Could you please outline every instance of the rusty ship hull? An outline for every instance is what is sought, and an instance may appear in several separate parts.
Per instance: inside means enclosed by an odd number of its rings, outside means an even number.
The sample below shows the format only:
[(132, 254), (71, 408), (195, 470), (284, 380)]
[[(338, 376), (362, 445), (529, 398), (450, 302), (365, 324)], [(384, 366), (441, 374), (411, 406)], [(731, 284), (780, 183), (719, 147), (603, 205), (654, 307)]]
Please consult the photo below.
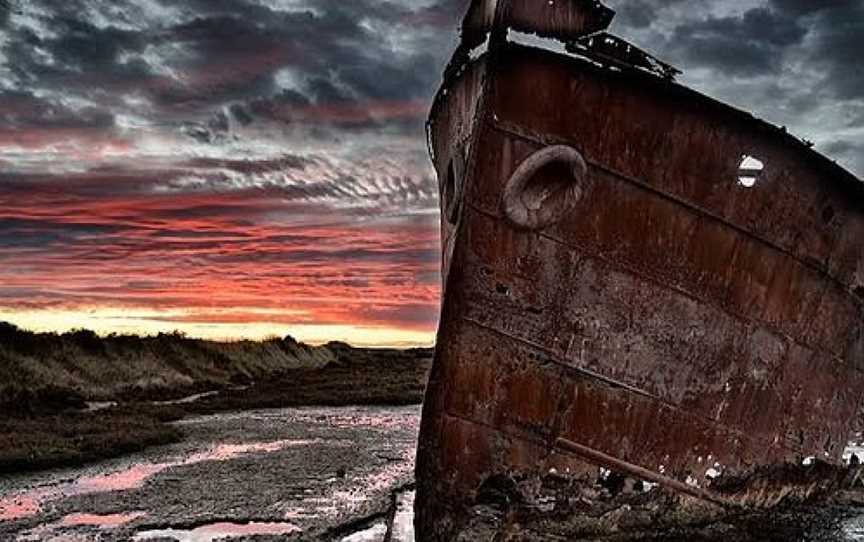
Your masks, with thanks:
[[(437, 350), (424, 408), (418, 456), (416, 521), (420, 540), (481, 539), (468, 525), (480, 514), (492, 484), (518, 486), (506, 501), (537, 501), (552, 473), (558, 498), (604, 469), (661, 485), (677, 494), (713, 505), (769, 507), (790, 498), (802, 498), (837, 481), (829, 474), (788, 473), (812, 462), (838, 467), (864, 393), (864, 191), (856, 178), (782, 130), (652, 73), (611, 68), (594, 60), (500, 40), (483, 55), (450, 70), (430, 116), (430, 146), (441, 187), (444, 294)], [(745, 171), (742, 157), (756, 157), (760, 171)]]

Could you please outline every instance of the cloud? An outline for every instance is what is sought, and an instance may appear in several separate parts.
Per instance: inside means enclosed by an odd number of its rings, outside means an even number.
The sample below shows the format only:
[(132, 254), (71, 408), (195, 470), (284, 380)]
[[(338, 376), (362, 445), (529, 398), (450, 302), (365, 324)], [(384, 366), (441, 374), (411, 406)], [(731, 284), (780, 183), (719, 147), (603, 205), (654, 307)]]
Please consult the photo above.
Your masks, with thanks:
[(819, 150), (837, 158), (841, 164), (845, 165), (855, 171), (864, 171), (864, 141), (860, 138), (854, 141), (846, 139), (839, 139), (832, 141), (820, 146)]
[(311, 213), (311, 209), (253, 191), (163, 196), (141, 192), (106, 194), (89, 199), (44, 183), (32, 185), (33, 200), (25, 201), (0, 192), (0, 261), (3, 307), (16, 309), (87, 310), (92, 307), (171, 309), (193, 310), (196, 320), (227, 321), (222, 311), (233, 310), (259, 322), (286, 325), (304, 323), (379, 326), (432, 331), (435, 317), (420, 318), (412, 312), (424, 306), (430, 315), (436, 315), (438, 284), (428, 280), (438, 274), (438, 241), (433, 219), (371, 220), (346, 220), (344, 216), (319, 217), (319, 224), (292, 224), (282, 213)]
[(644, 0), (633, 0), (622, 5), (621, 7), (617, 8), (616, 15), (617, 22), (627, 27), (637, 29), (641, 29), (649, 27), (657, 18), (657, 11), (654, 5)]
[(808, 59), (825, 70), (824, 85), (833, 91), (834, 96), (839, 99), (856, 99), (861, 100), (864, 95), (864, 73), (860, 68), (860, 56), (864, 43), (864, 2), (834, 2), (832, 7), (826, 7), (817, 11), (812, 18), (816, 35), (811, 54)]
[(770, 4), (779, 10), (796, 15), (804, 15), (838, 9), (843, 9), (851, 7), (860, 7), (860, 0), (823, 0), (818, 2), (814, 2), (809, 0), (771, 0)]
[(672, 40), (681, 46), (681, 56), (689, 62), (725, 72), (732, 75), (754, 76), (780, 72), (782, 68), (782, 55), (789, 47), (801, 44), (808, 30), (795, 19), (763, 8), (755, 8), (745, 12), (741, 16), (711, 17), (682, 24), (676, 28)]
[[(431, 100), (458, 36), (457, 27), (469, 0), (27, 0), (12, 0), (16, 12), (0, 12), (0, 310), (48, 310), (53, 314), (109, 314), (117, 326), (119, 311), (136, 311), (136, 326), (199, 326), (246, 322), (275, 329), (315, 325), (369, 327), (397, 336), (400, 329), (433, 336), (439, 290), (437, 188), (426, 154), (423, 126)], [(863, 34), (861, 1), (744, 0), (740, 2), (663, 0), (608, 0), (618, 12), (614, 31), (686, 69), (681, 81), (813, 139), (820, 150), (863, 173), (864, 101), (858, 58)]]

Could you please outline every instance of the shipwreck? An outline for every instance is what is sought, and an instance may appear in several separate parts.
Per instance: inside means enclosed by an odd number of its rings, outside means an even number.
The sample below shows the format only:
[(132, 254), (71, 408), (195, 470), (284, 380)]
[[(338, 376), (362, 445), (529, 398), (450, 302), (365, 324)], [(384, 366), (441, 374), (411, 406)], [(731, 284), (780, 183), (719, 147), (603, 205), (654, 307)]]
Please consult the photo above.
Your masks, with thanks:
[(440, 180), (443, 265), (443, 305), (435, 359), (424, 407), (417, 467), (416, 522), (420, 540), (566, 540), (592, 531), (596, 524), (575, 519), (600, 501), (626, 493), (633, 507), (652, 508), (661, 497), (690, 510), (764, 509), (836, 488), (847, 474), (842, 456), (864, 395), (864, 188), (859, 179), (782, 129), (674, 82), (678, 70), (606, 31), (615, 13), (595, 0), (474, 0), (464, 19), (460, 43), (447, 70), (428, 122), (429, 149)]

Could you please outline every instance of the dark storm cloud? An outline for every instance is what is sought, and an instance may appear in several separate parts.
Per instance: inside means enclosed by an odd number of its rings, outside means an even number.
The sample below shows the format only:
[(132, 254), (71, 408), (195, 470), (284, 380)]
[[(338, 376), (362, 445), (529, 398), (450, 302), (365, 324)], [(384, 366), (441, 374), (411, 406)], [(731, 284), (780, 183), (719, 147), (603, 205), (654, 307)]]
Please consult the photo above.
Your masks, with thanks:
[[(169, 30), (173, 39), (189, 47), (211, 68), (221, 65), (224, 72), (226, 60), (230, 71), (233, 59), (242, 59), (247, 63), (258, 64), (260, 81), (253, 82), (260, 86), (258, 96), (270, 85), (276, 97), (287, 90), (299, 93), (313, 103), (343, 102), (347, 100), (405, 100), (430, 96), (440, 62), (438, 58), (424, 51), (394, 50), (385, 47), (381, 35), (363, 26), (364, 21), (383, 24), (393, 24), (413, 13), (400, 6), (377, 2), (314, 2), (315, 11), (277, 12), (262, 6), (233, 1), (193, 3), (199, 17)], [(296, 89), (279, 89), (272, 78), (278, 69), (294, 68), (305, 77)], [(217, 87), (211, 86), (202, 89), (213, 94), (213, 100), (238, 97), (227, 95)], [(251, 81), (245, 76), (239, 83), (248, 89)]]
[[(98, 25), (86, 19), (87, 7), (107, 10), (102, 2), (80, 0), (72, 3), (36, 2), (40, 10), (10, 31), (4, 52), (18, 88), (47, 87), (61, 92), (87, 96), (102, 95), (105, 103), (118, 108), (118, 97), (127, 94), (144, 94), (159, 108), (150, 115), (158, 120), (175, 119), (179, 111), (193, 123), (201, 123), (200, 115), (210, 109), (229, 105), (244, 126), (254, 121), (251, 111), (268, 112), (260, 104), (269, 100), (282, 104), (291, 96), (293, 104), (329, 105), (350, 103), (427, 101), (435, 87), (452, 35), (430, 31), (402, 47), (393, 47), (387, 35), (397, 24), (414, 31), (454, 24), (459, 12), (449, 9), (453, 1), (414, 8), (388, 2), (370, 1), (336, 2), (315, 0), (296, 10), (279, 10), (250, 0), (163, 2), (165, 8), (174, 9), (170, 16), (128, 27), (135, 20), (133, 4), (121, 2), (108, 12), (113, 18)], [(214, 126), (183, 127), (182, 132), (199, 141), (215, 141)], [(278, 73), (287, 70), (295, 77), (290, 87), (279, 81)]]
[[(37, 40), (36, 44), (44, 47), (54, 58), (68, 69), (85, 71), (107, 69), (117, 70), (116, 64), (119, 53), (125, 51), (140, 51), (145, 43), (144, 37), (138, 32), (122, 30), (112, 27), (101, 29), (85, 21), (65, 17), (57, 20), (56, 31), (61, 35), (54, 39)], [(140, 75), (134, 71), (129, 75)]]
[[(425, 111), (419, 105), (396, 116), (363, 114), (366, 103), (383, 102), (393, 110), (394, 103), (427, 101), (437, 82), (466, 0), (445, 0), (423, 4), (370, 0), (346, 2), (312, 0), (288, 10), (252, 0), (161, 0), (161, 7), (172, 11), (161, 17), (148, 17), (146, 4), (78, 0), (62, 2), (33, 1), (40, 9), (33, 17), (36, 24), (16, 26), (5, 46), (8, 64), (20, 84), (85, 95), (102, 94), (114, 101), (119, 93), (143, 93), (163, 109), (150, 112), (151, 118), (176, 119), (177, 109), (185, 111), (186, 121), (178, 124), (178, 130), (198, 142), (221, 142), (226, 132), (224, 113), (213, 113), (214, 108), (229, 107), (229, 114), (243, 126), (260, 119), (295, 123), (298, 119), (347, 127), (379, 129), (389, 126), (414, 133)], [(859, 98), (863, 71), (855, 68), (864, 30), (861, 1), (807, 2), (803, 0), (766, 0), (765, 4), (736, 14), (718, 15), (707, 2), (697, 7), (680, 0), (624, 0), (610, 3), (618, 10), (617, 28), (624, 30), (650, 30), (665, 19), (678, 21), (660, 42), (646, 44), (667, 54), (684, 68), (706, 67), (741, 78), (777, 73), (785, 68), (784, 56), (807, 40), (807, 54), (815, 67), (825, 72), (824, 82), (839, 98)], [(90, 21), (87, 16), (93, 8), (111, 16), (107, 23)], [(387, 29), (400, 28), (401, 46), (393, 46)], [(286, 84), (278, 74), (287, 70), (293, 82)], [(807, 104), (807, 96), (789, 97), (799, 105)], [(404, 39), (410, 31), (419, 36), (414, 40)]]
[(776, 8), (796, 15), (806, 15), (818, 12), (840, 8), (853, 7), (861, 3), (857, 0), (821, 0), (817, 1), (811, 0), (770, 0), (770, 4)]
[(864, 48), (864, 2), (833, 2), (831, 7), (826, 6), (821, 9), (813, 11), (810, 17), (816, 36), (809, 59), (825, 70), (826, 74), (824, 81), (834, 92), (836, 97), (842, 99), (860, 99), (864, 94), (864, 71), (861, 66), (861, 53)]
[(765, 8), (756, 8), (747, 11), (741, 17), (711, 17), (680, 25), (675, 31), (672, 40), (681, 45), (682, 57), (692, 64), (707, 66), (735, 75), (751, 76), (777, 72), (782, 69), (782, 55), (791, 46), (800, 44), (809, 30), (798, 22), (796, 18), (780, 14)]
[[(211, 14), (172, 29), (172, 34), (203, 61), (196, 69), (204, 75), (194, 76), (192, 87), (178, 90), (174, 85), (160, 90), (159, 100), (165, 104), (188, 103), (191, 99), (216, 104), (229, 100), (247, 100), (250, 111), (262, 119), (289, 122), (311, 120), (314, 124), (329, 123), (374, 129), (391, 124), (399, 128), (399, 118), (373, 118), (365, 104), (404, 102), (428, 99), (437, 80), (442, 59), (423, 50), (397, 50), (386, 47), (382, 37), (362, 23), (391, 24), (411, 15), (411, 10), (375, 2), (316, 2), (316, 12), (276, 12), (241, 2), (209, 3), (199, 5), (201, 12)], [(289, 70), (296, 78), (292, 87), (280, 86), (277, 76), (280, 70)], [(213, 130), (198, 130), (190, 134), (199, 139), (213, 139)], [(411, 114), (418, 118), (426, 111), (419, 107)], [(317, 106), (311, 119), (307, 117), (309, 106)], [(221, 73), (219, 78), (207, 74), (214, 71)]]
[(644, 0), (633, 0), (624, 4), (618, 8), (616, 14), (617, 22), (625, 26), (632, 28), (640, 29), (649, 27), (657, 18), (657, 11), (654, 5)]
[(75, 110), (65, 105), (35, 96), (31, 91), (8, 91), (4, 93), (0, 102), (0, 130), (55, 129), (88, 129), (101, 130), (113, 128), (114, 124), (114, 117), (110, 112), (93, 107), (87, 107)]
[(139, 32), (123, 30), (111, 27), (99, 28), (72, 15), (58, 14), (54, 16), (44, 16), (36, 18), (52, 36), (41, 37), (32, 27), (21, 27), (10, 31), (10, 39), (5, 52), (9, 59), (9, 67), (19, 80), (29, 85), (40, 87), (44, 85), (76, 87), (109, 83), (113, 85), (120, 83), (133, 84), (151, 75), (147, 65), (139, 61), (120, 63), (118, 57), (120, 53), (141, 51), (148, 39)]

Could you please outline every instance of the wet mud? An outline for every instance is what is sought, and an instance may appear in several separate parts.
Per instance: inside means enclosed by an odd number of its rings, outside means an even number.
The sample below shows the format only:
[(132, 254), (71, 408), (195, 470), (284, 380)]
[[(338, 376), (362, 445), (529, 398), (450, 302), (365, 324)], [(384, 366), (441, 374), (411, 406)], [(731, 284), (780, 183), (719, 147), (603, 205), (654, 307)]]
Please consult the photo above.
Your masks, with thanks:
[(174, 423), (187, 435), (182, 443), (159, 447), (118, 460), (107, 461), (88, 467), (0, 477), (0, 541), (156, 540), (205, 541), (223, 539), (376, 541), (401, 539), (388, 533), (391, 524), (401, 523), (402, 540), (410, 530), (409, 509), (404, 489), (412, 482), (420, 407), (312, 407), (304, 408), (236, 412), (186, 419)]
[[(413, 472), (420, 407), (308, 407), (302, 408), (243, 411), (183, 419), (175, 424), (187, 437), (181, 442), (86, 467), (0, 477), (0, 540), (21, 542), (138, 541), (282, 540), (340, 542), (414, 542), (414, 499)], [(507, 499), (507, 487), (491, 487), (471, 519), (470, 540), (488, 540), (507, 523), (512, 540), (639, 540), (864, 542), (864, 499), (860, 492), (849, 492), (821, 505), (780, 510), (768, 517), (742, 515), (699, 524), (678, 523), (660, 507), (639, 506), (666, 502), (647, 497), (657, 489), (629, 499), (609, 497), (590, 525), (576, 521), (583, 503), (573, 501), (550, 509), (550, 501)], [(598, 499), (610, 491), (608, 487), (597, 487)], [(653, 512), (659, 522), (641, 521)], [(557, 519), (557, 529), (549, 529), (549, 519)]]

